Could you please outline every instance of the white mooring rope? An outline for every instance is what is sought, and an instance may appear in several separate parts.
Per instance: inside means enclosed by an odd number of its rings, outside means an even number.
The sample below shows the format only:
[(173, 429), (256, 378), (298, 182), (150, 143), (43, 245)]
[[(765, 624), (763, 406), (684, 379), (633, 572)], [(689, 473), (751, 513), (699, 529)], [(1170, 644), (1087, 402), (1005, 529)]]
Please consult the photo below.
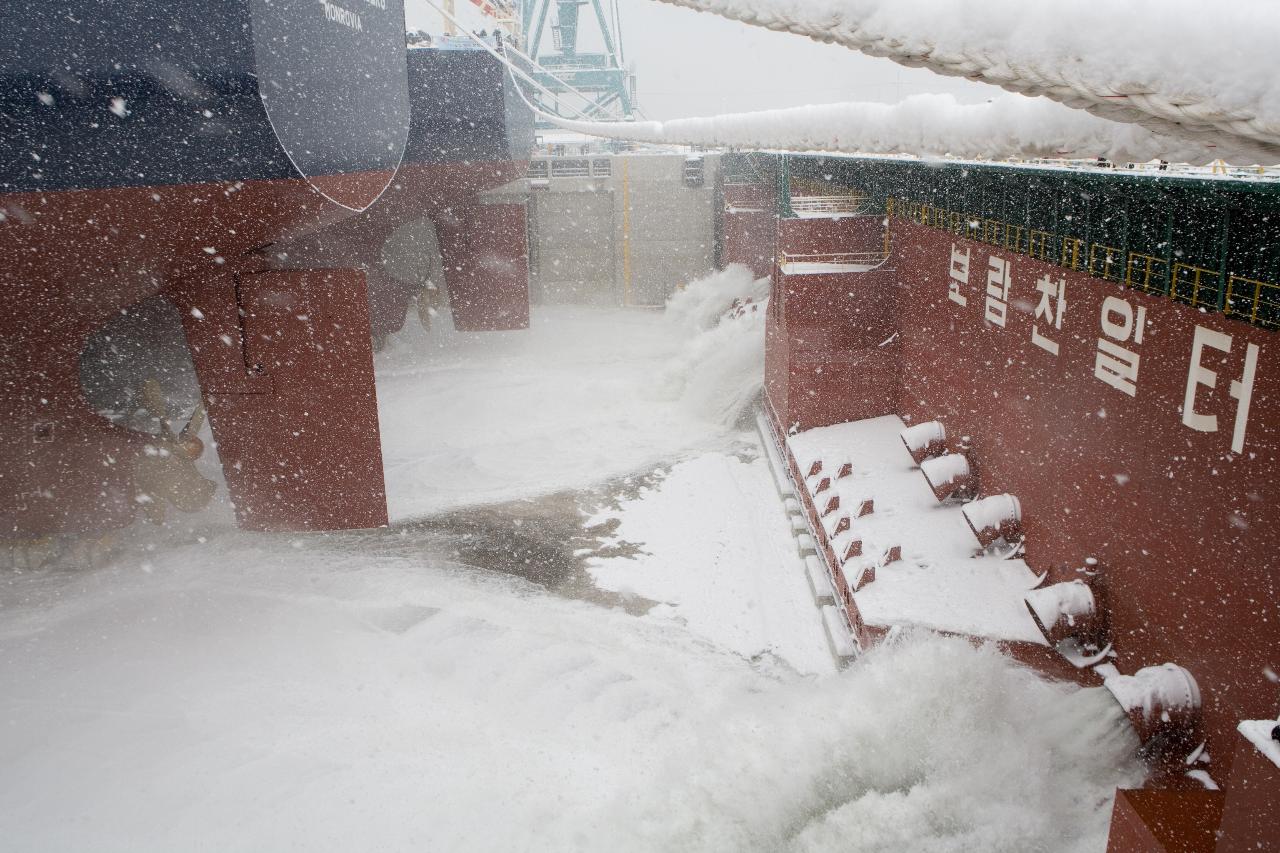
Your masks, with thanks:
[(1136, 123), (1159, 134), (1184, 138), (1218, 150), (1218, 156), (1239, 163), (1280, 164), (1280, 95), (1275, 47), (1280, 41), (1280, 5), (1249, 0), (1228, 0), (1213, 6), (1190, 0), (1078, 0), (1041, 6), (1021, 0), (735, 0), (661, 0), (671, 4), (843, 46), (905, 65), (993, 84), (1013, 92), (1042, 96), (1111, 120)]

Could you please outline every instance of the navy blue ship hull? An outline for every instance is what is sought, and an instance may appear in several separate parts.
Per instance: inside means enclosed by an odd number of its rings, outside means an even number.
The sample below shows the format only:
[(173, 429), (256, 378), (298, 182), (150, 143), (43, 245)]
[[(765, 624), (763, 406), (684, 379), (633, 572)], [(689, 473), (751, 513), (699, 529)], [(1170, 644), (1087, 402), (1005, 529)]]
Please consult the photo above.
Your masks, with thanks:
[[(459, 295), (468, 292), (481, 321), (495, 314), (491, 283), (471, 258), (492, 248), (471, 240), (470, 231), (497, 233), (491, 217), (500, 211), (512, 234), (522, 236), (523, 212), (475, 205), (476, 193), (519, 176), (532, 141), (532, 122), (499, 62), (484, 52), (406, 50), (399, 0), (361, 0), (362, 30), (315, 14), (315, 0), (205, 0), (158, 5), (134, 0), (16, 1), (0, 51), (0, 431), (0, 534), (9, 540), (94, 535), (130, 524), (138, 510), (131, 463), (147, 440), (103, 419), (86, 403), (80, 363), (91, 335), (139, 301), (164, 293), (218, 326), (217, 334), (192, 351), (221, 457), (244, 463), (224, 471), (243, 524), (274, 529), (372, 526), (386, 521), (369, 348), (367, 285), (373, 298), (382, 242), (403, 221), (444, 211), (465, 227), (449, 238)], [(327, 366), (305, 373), (253, 374), (247, 324), (274, 309), (275, 291), (311, 302), (309, 315), (334, 317)], [(328, 418), (306, 453), (291, 455), (296, 492), (280, 500), (258, 462), (281, 457), (296, 435), (280, 414)], [(348, 248), (327, 263), (335, 273), (295, 268), (287, 248), (304, 235)], [(516, 308), (505, 310), (503, 323), (527, 322), (527, 282), (502, 282)], [(310, 363), (310, 337), (272, 337), (294, 365)], [(298, 39), (280, 38), (281, 9), (297, 27)], [(377, 70), (372, 85), (351, 69)], [(300, 76), (315, 85), (289, 89)]]

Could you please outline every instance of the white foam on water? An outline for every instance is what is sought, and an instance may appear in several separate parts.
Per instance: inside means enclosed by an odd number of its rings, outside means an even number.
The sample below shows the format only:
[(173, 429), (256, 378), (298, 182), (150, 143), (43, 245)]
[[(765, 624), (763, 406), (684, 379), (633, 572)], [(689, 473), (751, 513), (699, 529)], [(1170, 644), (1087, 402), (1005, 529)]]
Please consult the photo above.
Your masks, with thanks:
[(460, 506), (508, 500), (593, 485), (695, 449), (722, 443), (721, 431), (696, 413), (663, 396), (655, 379), (692, 333), (670, 325), (657, 312), (546, 305), (535, 310), (528, 330), (476, 333), (455, 332), (442, 322), (428, 334), (390, 345), (377, 361), (378, 403), (389, 510), (393, 519), (415, 518)]
[(726, 311), (737, 301), (753, 300), (759, 302), (769, 297), (769, 278), (755, 278), (749, 268), (740, 264), (729, 264), (726, 268), (690, 282), (673, 294), (666, 302), (665, 315), (668, 322), (692, 330), (707, 330), (717, 325)]
[(759, 398), (763, 388), (763, 364), (765, 339), (765, 309), (763, 305), (759, 310), (736, 317), (727, 317), (714, 327), (697, 335), (688, 342), (680, 354), (669, 362), (663, 373), (663, 380), (669, 393), (676, 394), (682, 406), (692, 413), (722, 427), (728, 428), (739, 422), (743, 415)]
[(666, 319), (675, 327), (687, 330), (689, 335), (679, 353), (667, 362), (659, 377), (659, 394), (663, 399), (677, 400), (685, 410), (722, 428), (732, 428), (759, 398), (762, 391), (766, 317), (769, 282), (768, 278), (753, 279), (750, 270), (741, 265), (731, 265), (725, 270), (690, 283), (667, 302)]
[(1113, 701), (1044, 681), (989, 649), (923, 634), (875, 651), (845, 673), (806, 678), (769, 662), (755, 665), (672, 625), (553, 596), (525, 583), (463, 570), (437, 554), (409, 560), (357, 539), (255, 536), (229, 531), (198, 547), (175, 548), (152, 556), (147, 573), (125, 564), (78, 578), (27, 584), (0, 632), (0, 836), (16, 849), (173, 850), (603, 850), (1102, 851), (1113, 788), (1142, 778)]

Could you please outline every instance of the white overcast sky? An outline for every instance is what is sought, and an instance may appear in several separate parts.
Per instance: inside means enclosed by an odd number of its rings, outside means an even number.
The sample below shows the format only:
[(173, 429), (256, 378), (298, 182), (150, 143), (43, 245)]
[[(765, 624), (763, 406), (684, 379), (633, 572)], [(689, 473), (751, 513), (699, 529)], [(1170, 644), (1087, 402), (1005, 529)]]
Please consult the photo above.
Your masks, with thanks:
[[(622, 38), (627, 64), (635, 67), (639, 103), (647, 118), (664, 119), (843, 101), (895, 102), (909, 95), (923, 93), (951, 93), (964, 102), (975, 103), (1001, 93), (993, 87), (897, 65), (889, 60), (866, 56), (846, 48), (815, 42), (803, 37), (768, 30), (652, 0), (617, 0), (622, 20)], [(405, 0), (407, 27), (439, 31), (440, 16), (421, 0)], [(594, 14), (589, 5), (581, 8), (581, 49), (594, 50), (599, 43)], [(472, 5), (465, 0), (455, 0), (459, 15), (471, 18)], [(549, 25), (543, 40), (550, 47)]]
[(628, 64), (635, 64), (639, 101), (648, 118), (661, 119), (844, 101), (895, 102), (914, 93), (950, 93), (966, 102), (980, 102), (1001, 92), (995, 88), (957, 78), (944, 77), (922, 69), (907, 68), (886, 60), (787, 33), (780, 33), (652, 0), (618, 0), (623, 22), (623, 43)]

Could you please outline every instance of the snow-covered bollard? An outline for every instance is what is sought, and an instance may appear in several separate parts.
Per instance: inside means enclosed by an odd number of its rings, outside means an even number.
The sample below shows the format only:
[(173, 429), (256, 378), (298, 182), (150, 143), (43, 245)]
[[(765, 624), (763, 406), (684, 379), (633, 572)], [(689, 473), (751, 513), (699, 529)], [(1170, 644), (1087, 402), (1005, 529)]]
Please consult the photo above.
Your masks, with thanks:
[(831, 478), (820, 473), (806, 480), (806, 487), (812, 497), (816, 499), (818, 495), (828, 490), (831, 485)]
[(1105, 630), (1102, 615), (1095, 595), (1090, 586), (1081, 580), (1053, 584), (1028, 592), (1024, 597), (1024, 602), (1034, 621), (1049, 643), (1054, 646), (1067, 638), (1074, 637), (1084, 642), (1099, 643)]
[(850, 519), (848, 514), (835, 513), (826, 516), (822, 518), (823, 527), (827, 535), (828, 542), (851, 528)]
[(1114, 675), (1104, 680), (1103, 686), (1109, 690), (1126, 713), (1140, 740), (1144, 744), (1158, 735), (1168, 735), (1193, 743), (1198, 729), (1202, 701), (1198, 685), (1189, 671), (1173, 663), (1166, 663), (1161, 665), (1142, 668), (1133, 675)]
[(875, 581), (876, 568), (876, 564), (865, 564), (856, 573), (851, 582), (850, 587), (853, 592), (857, 592), (864, 588), (869, 584)]
[(821, 458), (809, 456), (811, 457), (797, 458), (797, 466), (806, 480), (814, 477), (823, 471), (823, 467)]
[(831, 549), (838, 563), (842, 565), (862, 556), (863, 550), (862, 538), (849, 531), (845, 531), (830, 540)]
[(922, 461), (920, 469), (940, 503), (962, 489), (968, 490), (972, 485), (972, 470), (967, 457), (962, 454), (948, 454)]
[(944, 425), (939, 421), (934, 420), (917, 424), (903, 430), (900, 434), (901, 439), (909, 452), (914, 462), (918, 465), (928, 458), (943, 453), (945, 449), (946, 434)]
[(1021, 505), (1017, 497), (1011, 494), (1005, 493), (976, 500), (964, 505), (962, 509), (964, 516), (980, 545), (985, 548), (1003, 536), (1008, 542), (1017, 537), (1021, 529)]

